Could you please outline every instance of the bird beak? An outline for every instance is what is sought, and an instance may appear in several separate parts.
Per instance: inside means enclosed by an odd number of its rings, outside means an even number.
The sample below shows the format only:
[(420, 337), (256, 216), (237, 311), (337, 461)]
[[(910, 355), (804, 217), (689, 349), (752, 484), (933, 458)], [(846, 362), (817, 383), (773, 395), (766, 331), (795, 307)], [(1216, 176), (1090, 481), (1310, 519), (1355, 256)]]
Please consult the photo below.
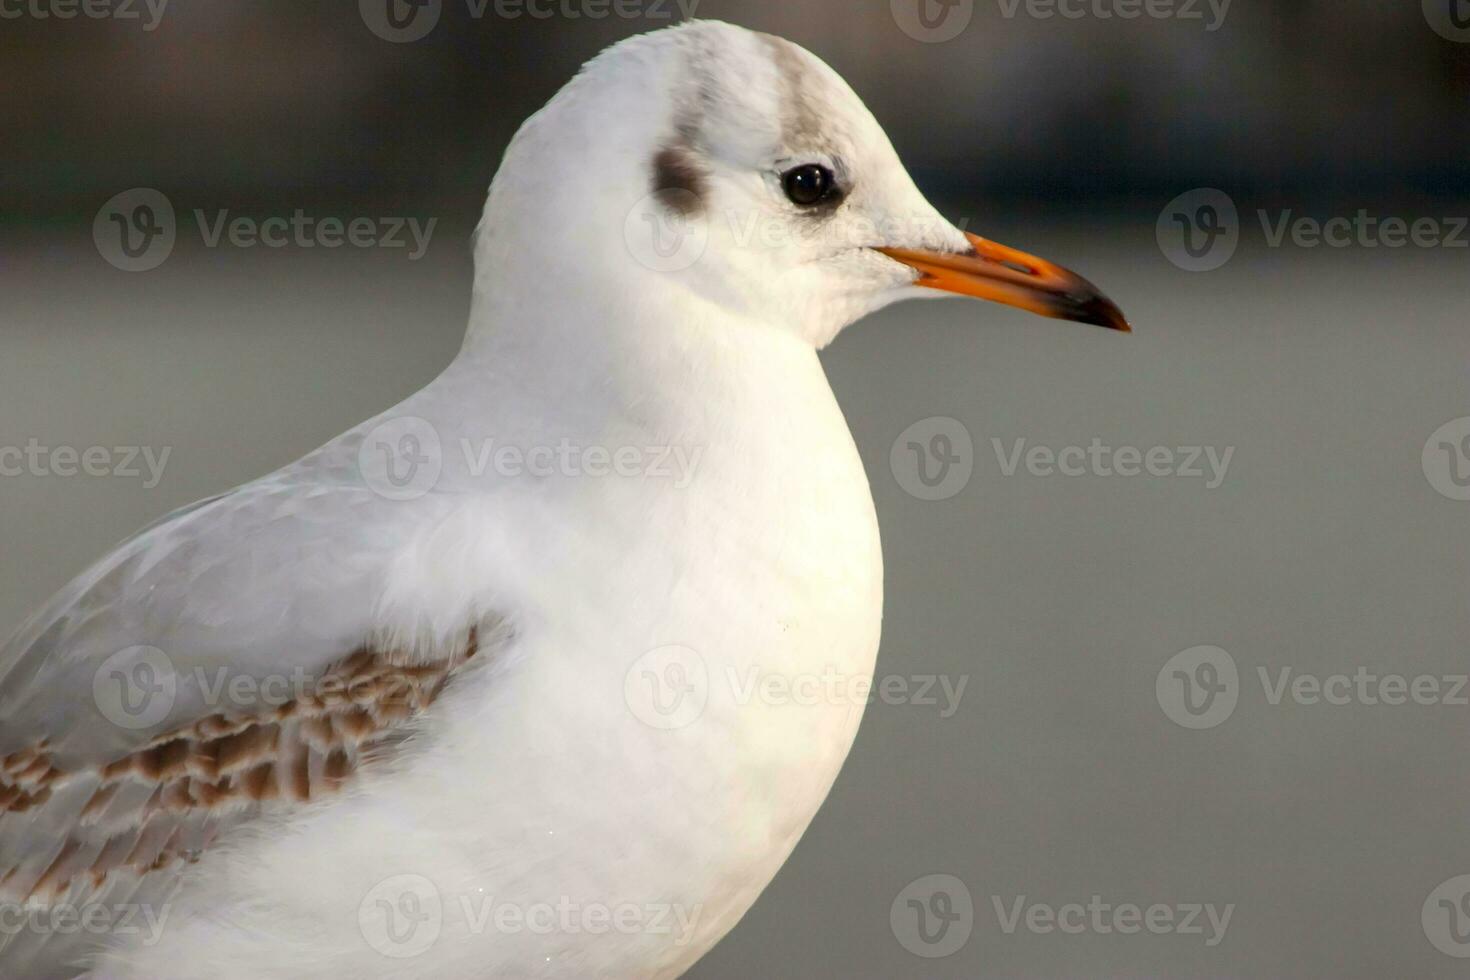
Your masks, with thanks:
[(1132, 330), (1120, 309), (1091, 283), (1071, 271), (1036, 257), (966, 232), (973, 249), (967, 253), (948, 253), (896, 248), (877, 248), (881, 253), (921, 273), (915, 285), (993, 301), (1049, 317), (1102, 326), (1128, 333)]

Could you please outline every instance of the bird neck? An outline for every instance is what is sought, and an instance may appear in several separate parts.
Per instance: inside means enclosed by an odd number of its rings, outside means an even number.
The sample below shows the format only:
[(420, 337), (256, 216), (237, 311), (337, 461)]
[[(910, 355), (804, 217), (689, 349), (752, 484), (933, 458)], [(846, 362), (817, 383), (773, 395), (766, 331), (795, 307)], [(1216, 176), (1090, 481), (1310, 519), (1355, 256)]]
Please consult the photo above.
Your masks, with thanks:
[(498, 275), (478, 281), (464, 347), (450, 372), (461, 380), (455, 388), (482, 402), (486, 411), (497, 415), (507, 405), (533, 411), (553, 427), (590, 432), (605, 420), (634, 418), (657, 428), (680, 428), (703, 416), (728, 418), (759, 405), (778, 405), (787, 395), (809, 398), (814, 387), (831, 397), (814, 348), (788, 330), (741, 315), (705, 297), (686, 292), (652, 274), (618, 289), (589, 275), (555, 283), (529, 274)]

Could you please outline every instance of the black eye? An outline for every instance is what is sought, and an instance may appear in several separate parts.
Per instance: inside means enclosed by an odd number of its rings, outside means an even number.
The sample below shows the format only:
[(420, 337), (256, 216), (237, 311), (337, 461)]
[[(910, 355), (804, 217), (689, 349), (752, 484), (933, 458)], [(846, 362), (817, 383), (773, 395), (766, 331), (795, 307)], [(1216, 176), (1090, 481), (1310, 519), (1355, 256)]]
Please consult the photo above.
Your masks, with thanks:
[(786, 172), (782, 177), (784, 191), (792, 202), (803, 207), (809, 207), (821, 203), (829, 198), (835, 191), (835, 179), (831, 170), (819, 164), (806, 164), (794, 168)]

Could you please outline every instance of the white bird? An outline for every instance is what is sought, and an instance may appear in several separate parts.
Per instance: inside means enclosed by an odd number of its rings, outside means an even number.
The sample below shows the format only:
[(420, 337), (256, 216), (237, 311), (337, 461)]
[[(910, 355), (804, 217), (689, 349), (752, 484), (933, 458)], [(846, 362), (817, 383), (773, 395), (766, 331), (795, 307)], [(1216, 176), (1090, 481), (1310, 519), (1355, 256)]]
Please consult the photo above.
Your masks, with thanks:
[[(815, 353), (851, 322), (898, 299), (960, 291), (1055, 316), (1127, 329), (1117, 308), (1072, 273), (957, 230), (924, 200), (859, 97), (823, 62), (787, 41), (716, 22), (698, 22), (622, 41), (595, 59), (518, 132), (492, 185), (477, 239), (472, 321), (460, 356), (423, 391), (280, 471), (174, 514), (120, 546), (35, 614), (0, 652), (0, 974), (9, 977), (199, 978), (359, 977), (678, 977), (734, 926), (789, 855), (827, 793), (853, 741), (879, 643), (883, 576), (877, 522), (863, 467)], [(816, 698), (790, 696), (804, 678), (836, 678)]]

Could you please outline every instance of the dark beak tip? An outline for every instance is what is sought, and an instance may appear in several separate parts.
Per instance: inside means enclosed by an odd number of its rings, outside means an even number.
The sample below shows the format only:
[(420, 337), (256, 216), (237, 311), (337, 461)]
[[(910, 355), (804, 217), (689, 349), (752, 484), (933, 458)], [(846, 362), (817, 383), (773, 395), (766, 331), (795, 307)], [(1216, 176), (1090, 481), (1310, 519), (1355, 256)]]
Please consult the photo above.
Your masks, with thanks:
[(1090, 322), (1096, 325), (1110, 329), (1120, 333), (1129, 334), (1133, 332), (1131, 325), (1121, 311), (1114, 306), (1107, 313)]
[(1132, 327), (1119, 307), (1105, 296), (1099, 293), (1094, 293), (1082, 305), (1075, 318), (1079, 322), (1111, 329), (1123, 333), (1132, 333)]

